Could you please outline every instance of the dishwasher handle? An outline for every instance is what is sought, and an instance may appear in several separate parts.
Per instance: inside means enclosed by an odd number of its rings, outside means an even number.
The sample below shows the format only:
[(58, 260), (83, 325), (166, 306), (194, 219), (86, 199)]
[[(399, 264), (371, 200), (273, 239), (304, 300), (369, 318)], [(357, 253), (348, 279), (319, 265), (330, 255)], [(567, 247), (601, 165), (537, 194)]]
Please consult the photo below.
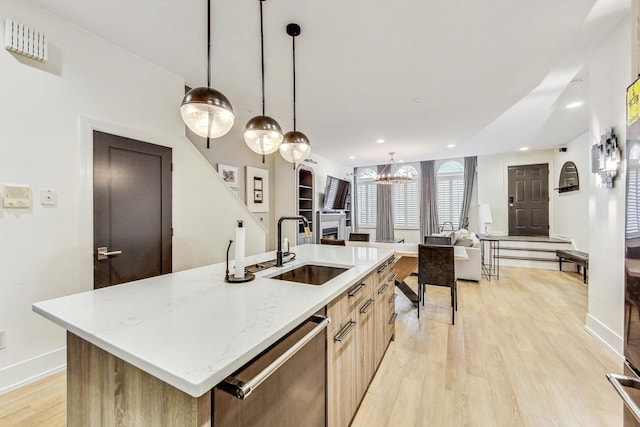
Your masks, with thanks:
[(327, 316), (315, 315), (308, 319), (318, 324), (315, 327), (287, 350), (251, 379), (245, 382), (233, 376), (229, 376), (218, 385), (218, 388), (232, 395), (241, 400), (244, 400), (257, 388), (285, 363), (317, 335), (326, 329), (331, 320)]
[(624, 387), (630, 387), (636, 389), (640, 389), (640, 381), (636, 378), (620, 374), (608, 373), (606, 376), (622, 399), (624, 404), (640, 423), (640, 408), (636, 402), (631, 397)]

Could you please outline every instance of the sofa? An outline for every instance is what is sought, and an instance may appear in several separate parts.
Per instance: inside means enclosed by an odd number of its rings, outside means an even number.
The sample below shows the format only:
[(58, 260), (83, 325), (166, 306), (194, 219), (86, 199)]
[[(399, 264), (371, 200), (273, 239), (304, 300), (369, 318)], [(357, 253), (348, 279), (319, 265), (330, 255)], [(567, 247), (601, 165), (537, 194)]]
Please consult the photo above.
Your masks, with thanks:
[(443, 232), (424, 237), (424, 244), (438, 244), (464, 246), (469, 260), (455, 260), (456, 277), (461, 280), (476, 281), (481, 281), (482, 267), (480, 241), (475, 233), (463, 229), (461, 230)]

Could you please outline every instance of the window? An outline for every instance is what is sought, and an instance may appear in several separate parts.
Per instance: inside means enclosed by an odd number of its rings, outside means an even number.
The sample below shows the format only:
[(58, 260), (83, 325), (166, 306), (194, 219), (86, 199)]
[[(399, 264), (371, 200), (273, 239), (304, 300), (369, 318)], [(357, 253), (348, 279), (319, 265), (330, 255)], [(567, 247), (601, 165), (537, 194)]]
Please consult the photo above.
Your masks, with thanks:
[(438, 170), (437, 177), (437, 198), (438, 226), (442, 228), (445, 223), (451, 223), (454, 229), (458, 229), (464, 191), (464, 171), (463, 166), (460, 162), (451, 160), (442, 164)]
[(406, 228), (415, 229), (419, 228), (418, 213), (418, 180), (414, 178), (418, 175), (417, 170), (412, 166), (408, 165), (403, 165), (396, 170), (399, 175), (412, 176), (413, 181), (403, 184), (397, 184), (393, 185), (394, 226), (396, 228)]
[(367, 228), (375, 228), (376, 226), (377, 189), (374, 180), (377, 175), (374, 170), (367, 168), (358, 172), (357, 176), (356, 199), (358, 227)]
[(640, 188), (640, 168), (633, 164), (636, 162), (628, 162), (627, 175), (626, 215), (626, 235), (627, 239), (640, 237), (640, 194), (637, 193)]

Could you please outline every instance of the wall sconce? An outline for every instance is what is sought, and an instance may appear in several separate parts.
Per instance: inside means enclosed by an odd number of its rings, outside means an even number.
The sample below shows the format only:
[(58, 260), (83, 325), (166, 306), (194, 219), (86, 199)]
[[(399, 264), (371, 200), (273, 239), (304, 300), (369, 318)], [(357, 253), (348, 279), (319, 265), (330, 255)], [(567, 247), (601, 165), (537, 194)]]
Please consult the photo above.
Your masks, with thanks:
[(617, 175), (621, 158), (621, 150), (618, 144), (617, 137), (615, 136), (613, 128), (610, 128), (601, 136), (600, 143), (592, 145), (592, 172), (600, 175), (607, 188), (614, 188), (614, 179)]

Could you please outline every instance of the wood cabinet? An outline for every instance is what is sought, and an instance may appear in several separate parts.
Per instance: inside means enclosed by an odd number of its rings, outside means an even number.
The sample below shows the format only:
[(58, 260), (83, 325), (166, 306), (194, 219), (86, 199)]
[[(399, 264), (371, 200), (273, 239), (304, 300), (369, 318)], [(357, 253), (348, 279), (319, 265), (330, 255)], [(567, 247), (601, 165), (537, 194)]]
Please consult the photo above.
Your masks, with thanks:
[(377, 363), (375, 359), (375, 327), (374, 310), (375, 300), (370, 293), (369, 298), (364, 301), (356, 311), (357, 324), (356, 333), (357, 349), (356, 372), (356, 398), (359, 403), (362, 399), (373, 377)]
[(396, 258), (391, 258), (381, 263), (377, 270), (370, 274), (363, 280), (350, 288), (327, 306), (327, 314), (332, 320), (333, 329), (328, 334), (327, 393), (328, 427), (347, 426), (355, 414), (356, 409), (363, 398), (394, 332), (394, 323), (389, 321), (395, 313), (393, 262)]
[(356, 361), (356, 329), (357, 323), (355, 318), (348, 316), (346, 321), (342, 323), (328, 335), (327, 350), (327, 367), (328, 371), (327, 380), (327, 418), (328, 426), (347, 426), (350, 422), (358, 403), (356, 393), (357, 380), (355, 367)]

